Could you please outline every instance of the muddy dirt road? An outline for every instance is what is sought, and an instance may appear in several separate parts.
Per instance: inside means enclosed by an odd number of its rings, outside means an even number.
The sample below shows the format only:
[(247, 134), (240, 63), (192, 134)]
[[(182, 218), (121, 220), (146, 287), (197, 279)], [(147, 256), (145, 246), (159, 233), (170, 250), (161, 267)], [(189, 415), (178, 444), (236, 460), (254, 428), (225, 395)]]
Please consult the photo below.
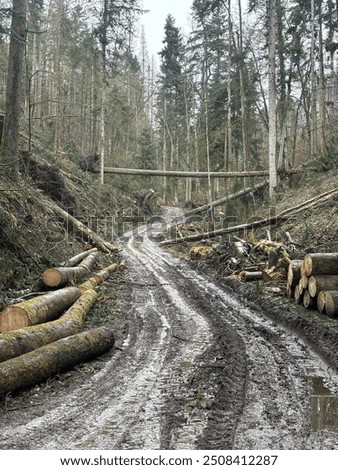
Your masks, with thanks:
[(146, 230), (139, 230), (138, 235), (131, 233), (125, 239), (124, 250), (132, 291), (133, 303), (128, 320), (129, 330), (122, 347), (107, 358), (101, 370), (82, 383), (39, 396), (39, 402), (30, 407), (1, 412), (1, 449), (338, 449), (337, 428), (337, 411), (338, 377), (310, 348), (294, 335), (243, 303), (203, 275), (196, 273), (184, 263), (163, 251), (147, 235)]

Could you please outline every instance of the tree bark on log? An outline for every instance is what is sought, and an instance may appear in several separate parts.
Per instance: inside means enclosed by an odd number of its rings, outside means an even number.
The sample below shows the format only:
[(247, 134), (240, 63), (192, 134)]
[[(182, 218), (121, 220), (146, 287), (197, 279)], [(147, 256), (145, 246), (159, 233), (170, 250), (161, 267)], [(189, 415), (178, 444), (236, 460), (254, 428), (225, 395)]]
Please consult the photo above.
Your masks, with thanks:
[(78, 266), (70, 267), (57, 267), (49, 268), (45, 270), (42, 277), (42, 281), (46, 286), (51, 287), (60, 287), (65, 285), (69, 282), (74, 282), (80, 279), (89, 273), (95, 262), (98, 252), (96, 251), (86, 257)]
[[(104, 174), (117, 174), (132, 175), (145, 176), (168, 177), (193, 178), (232, 178), (236, 177), (240, 178), (249, 177), (260, 177), (269, 176), (269, 170), (264, 170), (260, 171), (252, 170), (237, 172), (200, 172), (178, 171), (149, 170), (145, 169), (117, 168), (113, 167), (104, 167)], [(285, 174), (288, 175), (295, 174), (304, 172), (303, 168), (296, 168), (286, 171)]]
[(80, 290), (76, 287), (69, 287), (52, 292), (15, 304), (7, 306), (0, 314), (0, 332), (6, 332), (21, 328), (46, 322), (54, 319), (62, 312), (76, 301), (81, 295)]
[(289, 299), (293, 299), (295, 296), (295, 288), (292, 287), (288, 284), (287, 283), (286, 290), (286, 294)]
[(316, 297), (319, 293), (321, 291), (333, 290), (337, 290), (338, 288), (338, 275), (314, 275), (309, 278), (309, 284), (308, 288), (309, 292), (312, 297)]
[(162, 246), (166, 246), (174, 244), (188, 242), (192, 242), (224, 235), (235, 232), (241, 232), (258, 228), (269, 225), (276, 225), (284, 220), (288, 220), (287, 218), (276, 216), (266, 219), (258, 220), (247, 224), (243, 224), (216, 230), (209, 232), (205, 232), (201, 234), (190, 235), (182, 238), (178, 238), (165, 240), (159, 243)]
[(294, 298), (297, 304), (300, 304), (302, 301), (302, 291), (301, 293), (299, 284), (297, 285), (296, 285), (294, 293)]
[(313, 309), (316, 307), (316, 303), (315, 299), (311, 297), (308, 290), (306, 288), (303, 292), (303, 304), (305, 308), (309, 309)]
[(94, 273), (92, 277), (78, 286), (82, 294), (83, 293), (85, 292), (89, 289), (93, 289), (99, 285), (103, 282), (114, 272), (119, 269), (120, 265), (117, 263), (113, 263), (100, 271), (96, 273)]
[(205, 238), (212, 238), (237, 231), (240, 232), (249, 229), (255, 229), (263, 226), (272, 225), (276, 225), (281, 222), (288, 221), (291, 216), (332, 198), (337, 196), (338, 191), (338, 187), (328, 192), (319, 195), (299, 205), (286, 209), (279, 214), (275, 216), (257, 221), (248, 224), (244, 224), (217, 230), (211, 232), (207, 232), (203, 234), (193, 235), (179, 239), (171, 239), (162, 241), (159, 245), (163, 246), (172, 245), (178, 243), (191, 242), (201, 240)]
[(0, 364), (0, 394), (4, 395), (8, 393), (25, 389), (42, 382), (56, 374), (63, 372), (70, 369), (76, 365), (92, 359), (106, 352), (114, 346), (114, 335), (112, 329), (107, 327), (100, 327), (64, 338), (17, 357), (8, 360)]
[(187, 217), (206, 211), (210, 210), (215, 207), (225, 204), (230, 201), (241, 197), (247, 194), (256, 192), (257, 190), (262, 189), (268, 185), (268, 183), (266, 180), (265, 182), (249, 188), (244, 189), (236, 193), (227, 196), (213, 202), (196, 208), (185, 212), (184, 216)]
[(334, 275), (338, 275), (338, 253), (309, 253), (304, 256), (304, 260), (305, 272), (307, 276), (318, 275), (327, 275), (329, 274)]
[(300, 282), (303, 289), (304, 290), (308, 288), (308, 285), (309, 279), (304, 273), (301, 277), (300, 281), (298, 282)]
[(94, 304), (98, 297), (98, 293), (93, 290), (87, 290), (59, 319), (45, 323), (29, 327), (19, 329), (9, 332), (0, 334), (0, 362), (19, 356), (65, 337), (71, 336), (80, 332), (83, 328), (84, 322), (90, 309)]
[(106, 253), (113, 253), (118, 251), (118, 248), (109, 242), (105, 240), (74, 217), (55, 204), (53, 204), (53, 209), (56, 215), (60, 218), (67, 223), (67, 230), (69, 226), (74, 231), (98, 249)]
[(336, 196), (338, 192), (338, 188), (334, 188), (334, 189), (324, 193), (322, 193), (310, 199), (305, 201), (302, 203), (287, 209), (283, 210), (279, 215), (291, 215), (296, 214), (303, 211), (327, 201)]
[(325, 308), (325, 291), (321, 291), (318, 293), (317, 300), (317, 308), (320, 313), (326, 313)]
[(288, 267), (287, 280), (288, 285), (292, 288), (296, 286), (300, 279), (301, 278), (300, 269), (301, 264), (302, 260), (291, 260)]
[(338, 291), (336, 290), (331, 290), (329, 291), (325, 291), (325, 310), (328, 316), (333, 317), (337, 317), (338, 315)]
[(246, 282), (258, 280), (261, 280), (263, 275), (262, 271), (257, 271), (253, 272), (249, 271), (244, 271), (243, 274), (243, 280)]
[(91, 254), (97, 252), (97, 248), (93, 248), (88, 250), (87, 250), (80, 253), (74, 256), (68, 260), (65, 264), (65, 266), (69, 267), (73, 267), (76, 266)]

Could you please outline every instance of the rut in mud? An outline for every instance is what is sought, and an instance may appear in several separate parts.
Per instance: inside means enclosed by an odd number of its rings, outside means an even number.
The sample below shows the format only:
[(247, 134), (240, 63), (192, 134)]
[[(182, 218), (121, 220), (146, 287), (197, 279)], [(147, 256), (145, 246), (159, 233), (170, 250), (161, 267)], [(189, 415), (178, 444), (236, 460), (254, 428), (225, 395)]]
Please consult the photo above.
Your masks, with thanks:
[(196, 273), (184, 263), (161, 250), (147, 235), (145, 229), (126, 237), (124, 252), (128, 268), (133, 299), (133, 305), (128, 318), (129, 332), (121, 349), (109, 357), (104, 367), (86, 382), (67, 390), (60, 390), (52, 396), (44, 395), (38, 412), (16, 410), (3, 414), (0, 448), (5, 449), (274, 449), (337, 449), (337, 412), (338, 376), (309, 347), (294, 335), (235, 298), (203, 275)]

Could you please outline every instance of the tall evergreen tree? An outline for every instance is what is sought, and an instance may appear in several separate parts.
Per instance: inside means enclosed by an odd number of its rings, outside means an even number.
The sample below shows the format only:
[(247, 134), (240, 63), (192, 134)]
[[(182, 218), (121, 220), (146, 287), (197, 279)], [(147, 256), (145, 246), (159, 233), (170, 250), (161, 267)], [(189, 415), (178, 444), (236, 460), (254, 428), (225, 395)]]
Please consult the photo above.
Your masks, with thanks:
[(7, 78), (6, 102), (5, 119), (1, 151), (1, 161), (3, 162), (5, 171), (8, 176), (15, 180), (19, 178), (19, 157), (18, 153), (19, 135), (20, 115), (22, 100), (22, 79), (24, 67), (24, 55), (27, 29), (26, 25), (28, 4), (28, 0), (13, 0), (12, 11), (12, 17)]

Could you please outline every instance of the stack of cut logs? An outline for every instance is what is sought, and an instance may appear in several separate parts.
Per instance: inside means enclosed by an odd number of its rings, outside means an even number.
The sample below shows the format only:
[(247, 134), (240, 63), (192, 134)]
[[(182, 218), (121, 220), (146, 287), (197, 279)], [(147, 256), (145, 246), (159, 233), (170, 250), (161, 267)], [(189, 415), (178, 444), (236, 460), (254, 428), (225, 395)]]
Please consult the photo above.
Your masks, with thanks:
[(4, 395), (10, 392), (30, 387), (74, 366), (102, 354), (110, 349), (114, 344), (114, 335), (111, 327), (101, 327), (84, 331), (84, 322), (90, 309), (98, 298), (98, 286), (108, 278), (115, 270), (124, 268), (124, 264), (113, 263), (90, 277), (79, 285), (73, 286), (81, 279), (90, 273), (99, 251), (94, 248), (73, 257), (63, 266), (48, 269), (43, 273), (42, 280), (47, 288), (53, 288), (50, 292), (33, 294), (30, 299), (18, 299), (13, 303), (9, 303), (0, 313), (0, 395)]
[(289, 298), (294, 298), (298, 304), (303, 304), (305, 308), (312, 309), (316, 309), (320, 312), (332, 317), (338, 317), (338, 253), (309, 253), (305, 255), (303, 260), (294, 260), (290, 262), (288, 271), (287, 284), (287, 294)]

